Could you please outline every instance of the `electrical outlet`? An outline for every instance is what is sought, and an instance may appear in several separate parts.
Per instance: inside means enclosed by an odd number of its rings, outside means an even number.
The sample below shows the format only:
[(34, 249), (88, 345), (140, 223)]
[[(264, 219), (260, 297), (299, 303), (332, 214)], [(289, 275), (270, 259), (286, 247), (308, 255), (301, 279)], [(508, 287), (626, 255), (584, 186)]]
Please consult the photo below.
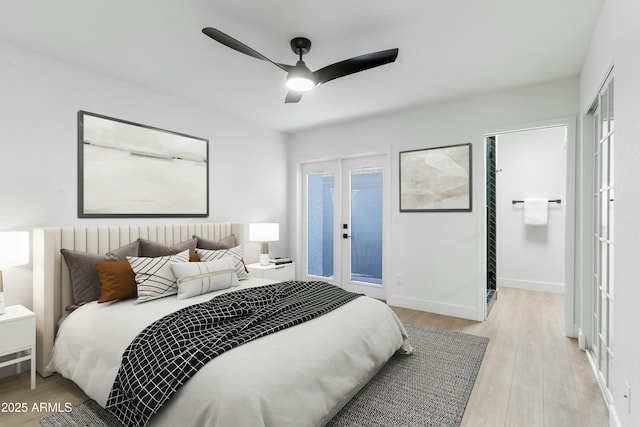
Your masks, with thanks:
[(396, 279), (395, 281), (396, 285), (402, 285), (402, 275), (403, 274), (399, 273), (396, 275)]
[(630, 415), (631, 411), (631, 387), (629, 383), (625, 381), (626, 393), (623, 395), (626, 400), (627, 400), (628, 408), (628, 412)]

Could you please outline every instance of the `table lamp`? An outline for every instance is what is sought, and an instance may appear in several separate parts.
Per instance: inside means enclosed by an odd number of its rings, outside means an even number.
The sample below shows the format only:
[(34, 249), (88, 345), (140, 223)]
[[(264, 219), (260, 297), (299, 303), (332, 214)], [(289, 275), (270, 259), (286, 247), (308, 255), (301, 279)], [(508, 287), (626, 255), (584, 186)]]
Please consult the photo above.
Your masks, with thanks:
[(29, 264), (29, 232), (0, 232), (0, 315), (5, 313), (4, 297), (2, 275), (2, 269), (6, 267), (10, 267)]
[(279, 240), (279, 223), (250, 223), (249, 237), (251, 241), (261, 242), (260, 265), (269, 265), (269, 255), (268, 242)]

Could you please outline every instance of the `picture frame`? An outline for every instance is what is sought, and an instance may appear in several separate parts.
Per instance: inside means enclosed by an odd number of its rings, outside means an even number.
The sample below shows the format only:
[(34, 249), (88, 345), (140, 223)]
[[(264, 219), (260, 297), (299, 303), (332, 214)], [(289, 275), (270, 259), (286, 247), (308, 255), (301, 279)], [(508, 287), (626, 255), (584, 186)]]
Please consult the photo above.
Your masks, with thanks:
[(472, 143), (461, 144), (405, 151), (399, 152), (399, 193), (400, 197), (399, 206), (400, 212), (472, 212)]
[(78, 218), (173, 217), (209, 217), (209, 145), (206, 139), (80, 110), (78, 114)]

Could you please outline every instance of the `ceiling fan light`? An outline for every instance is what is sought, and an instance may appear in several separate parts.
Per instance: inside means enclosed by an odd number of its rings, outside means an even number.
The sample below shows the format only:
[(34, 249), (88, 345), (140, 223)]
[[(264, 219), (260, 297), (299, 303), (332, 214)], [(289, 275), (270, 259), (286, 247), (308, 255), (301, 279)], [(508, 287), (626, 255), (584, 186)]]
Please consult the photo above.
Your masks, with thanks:
[(296, 65), (288, 74), (286, 84), (289, 90), (297, 92), (306, 92), (314, 88), (316, 84), (313, 74), (301, 59), (296, 64)]
[(315, 87), (315, 82), (311, 79), (307, 77), (303, 76), (290, 76), (287, 80), (286, 84), (289, 89), (293, 91), (300, 92), (307, 92)]

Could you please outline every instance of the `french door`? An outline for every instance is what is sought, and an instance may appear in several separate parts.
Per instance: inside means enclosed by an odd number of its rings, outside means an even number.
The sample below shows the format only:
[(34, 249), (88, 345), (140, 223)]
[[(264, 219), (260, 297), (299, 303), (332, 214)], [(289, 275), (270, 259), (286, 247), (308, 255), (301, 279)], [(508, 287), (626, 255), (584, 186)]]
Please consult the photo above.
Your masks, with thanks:
[(386, 198), (384, 164), (385, 156), (368, 156), (324, 162), (305, 164), (303, 168), (303, 262), (305, 279), (326, 281), (354, 292), (364, 293), (375, 298), (386, 299), (386, 288), (383, 280), (384, 230), (388, 210)]
[(594, 112), (594, 172), (593, 201), (594, 211), (592, 251), (593, 255), (592, 308), (593, 336), (590, 350), (598, 370), (598, 379), (607, 392), (607, 399), (612, 400), (609, 392), (614, 364), (613, 338), (614, 290), (614, 137), (613, 80), (609, 79), (601, 91)]

